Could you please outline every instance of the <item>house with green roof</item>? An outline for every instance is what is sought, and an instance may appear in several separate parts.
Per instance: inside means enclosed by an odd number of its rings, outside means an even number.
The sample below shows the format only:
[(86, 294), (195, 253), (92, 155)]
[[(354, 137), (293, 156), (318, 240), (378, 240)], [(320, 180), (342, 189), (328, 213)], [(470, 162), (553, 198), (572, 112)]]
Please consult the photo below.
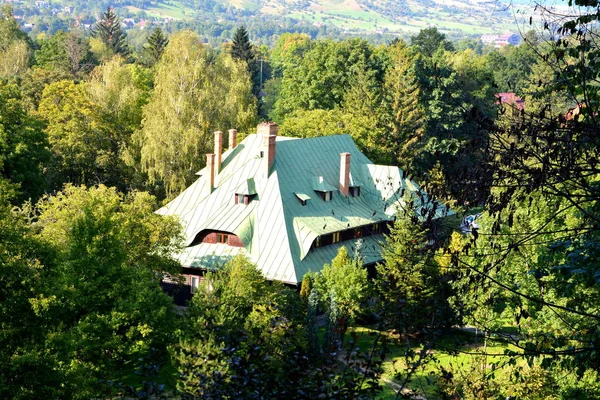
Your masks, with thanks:
[(381, 260), (381, 247), (384, 237), (399, 210), (410, 208), (421, 218), (440, 218), (453, 213), (447, 207), (432, 200), (397, 167), (373, 164), (357, 147), (349, 135), (338, 135), (302, 139), (277, 136), (277, 124), (261, 123), (254, 134), (250, 134), (237, 145), (237, 130), (229, 130), (229, 148), (223, 150), (223, 132), (215, 132), (215, 152), (207, 155), (207, 166), (197, 173), (198, 179), (175, 199), (159, 210), (158, 214), (178, 216), (184, 228), (185, 246), (177, 256), (182, 265), (188, 285), (193, 289), (201, 279), (202, 272), (218, 267), (239, 254), (245, 255), (257, 265), (267, 279), (281, 281), (288, 284), (298, 284), (307, 271), (320, 271), (325, 263), (330, 263), (341, 246), (346, 246), (351, 252), (358, 251), (367, 266)]

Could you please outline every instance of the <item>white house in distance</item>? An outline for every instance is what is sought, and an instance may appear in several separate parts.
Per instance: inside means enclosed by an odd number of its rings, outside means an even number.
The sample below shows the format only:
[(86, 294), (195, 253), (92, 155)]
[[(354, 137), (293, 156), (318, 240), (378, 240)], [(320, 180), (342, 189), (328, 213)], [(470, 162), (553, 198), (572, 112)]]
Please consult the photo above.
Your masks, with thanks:
[(178, 216), (184, 228), (185, 248), (176, 256), (183, 267), (183, 273), (192, 292), (202, 278), (203, 272), (223, 264), (236, 255), (243, 254), (256, 264), (267, 279), (297, 285), (307, 271), (318, 271), (335, 257), (339, 248), (344, 245), (352, 252), (358, 247), (366, 265), (381, 261), (381, 245), (399, 209), (410, 207), (422, 218), (438, 218), (453, 214), (447, 207), (432, 200), (397, 167), (373, 164), (356, 146), (349, 135), (337, 135), (302, 139), (277, 136), (277, 124), (263, 123), (258, 126), (256, 134), (250, 134), (237, 145), (237, 130), (229, 130), (229, 148), (223, 152), (223, 132), (215, 132), (215, 149), (213, 154), (207, 154), (207, 166), (198, 172), (199, 178), (176, 198), (156, 213)]
[(481, 36), (481, 40), (484, 45), (493, 45), (498, 48), (503, 47), (507, 45), (519, 45), (521, 41), (521, 37), (514, 33), (510, 32), (503, 34), (499, 35), (495, 34), (487, 34)]

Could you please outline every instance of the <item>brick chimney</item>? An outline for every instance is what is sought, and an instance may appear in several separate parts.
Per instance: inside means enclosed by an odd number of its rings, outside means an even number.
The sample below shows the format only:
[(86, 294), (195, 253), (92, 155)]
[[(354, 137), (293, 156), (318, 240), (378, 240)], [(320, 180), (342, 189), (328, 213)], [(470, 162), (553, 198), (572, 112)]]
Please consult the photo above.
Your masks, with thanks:
[(235, 129), (231, 129), (227, 132), (229, 132), (229, 150), (232, 150), (236, 148), (237, 144), (237, 137), (238, 131)]
[(221, 131), (215, 131), (214, 134), (214, 153), (216, 157), (215, 162), (215, 172), (217, 175), (220, 171), (222, 159), (223, 137), (223, 132)]
[(209, 186), (209, 190), (211, 193), (214, 187), (215, 169), (215, 154), (206, 154), (206, 160), (207, 178)]
[(264, 123), (260, 123), (257, 127), (257, 135), (258, 135), (264, 138), (268, 136), (273, 135), (277, 136), (278, 130), (278, 126), (276, 123), (270, 122), (262, 122)]
[(268, 135), (263, 137), (262, 154), (264, 161), (265, 166), (264, 168), (267, 178), (270, 174), (271, 168), (275, 160), (276, 148), (276, 141), (277, 135)]
[(347, 152), (344, 153), (340, 153), (340, 172), (339, 189), (342, 195), (347, 196), (349, 195), (349, 179), (350, 171), (351, 153)]

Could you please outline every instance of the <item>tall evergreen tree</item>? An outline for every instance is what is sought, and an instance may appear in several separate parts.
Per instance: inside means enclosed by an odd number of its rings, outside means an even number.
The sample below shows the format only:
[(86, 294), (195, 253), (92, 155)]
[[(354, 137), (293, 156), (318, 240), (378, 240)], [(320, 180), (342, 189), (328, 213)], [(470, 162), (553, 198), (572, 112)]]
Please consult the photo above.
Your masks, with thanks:
[(244, 26), (240, 26), (234, 33), (233, 41), (233, 45), (231, 50), (231, 54), (233, 58), (245, 61), (250, 68), (250, 65), (255, 59), (251, 43), (250, 42), (248, 32)]
[(128, 46), (125, 39), (126, 35), (121, 28), (121, 22), (110, 6), (102, 16), (101, 19), (97, 22), (92, 31), (92, 36), (100, 39), (107, 47), (111, 51), (116, 54), (120, 54), (125, 56), (129, 54)]
[(262, 88), (261, 75), (262, 74), (260, 66), (256, 57), (255, 50), (250, 42), (248, 32), (244, 26), (240, 26), (234, 33), (233, 44), (231, 51), (232, 58), (243, 61), (246, 65), (252, 82), (252, 92), (255, 97), (259, 98), (259, 93)]
[(147, 59), (148, 64), (154, 65), (158, 62), (162, 55), (169, 41), (160, 28), (156, 27), (148, 38), (147, 42), (144, 46), (144, 52)]
[(391, 45), (388, 49), (392, 64), (386, 72), (384, 80), (384, 109), (388, 111), (387, 121), (389, 136), (388, 145), (391, 151), (392, 162), (406, 169), (409, 167), (408, 162), (412, 150), (411, 146), (422, 137), (425, 118), (425, 112), (418, 100), (420, 96), (420, 89), (414, 68), (414, 56), (403, 41), (399, 41)]

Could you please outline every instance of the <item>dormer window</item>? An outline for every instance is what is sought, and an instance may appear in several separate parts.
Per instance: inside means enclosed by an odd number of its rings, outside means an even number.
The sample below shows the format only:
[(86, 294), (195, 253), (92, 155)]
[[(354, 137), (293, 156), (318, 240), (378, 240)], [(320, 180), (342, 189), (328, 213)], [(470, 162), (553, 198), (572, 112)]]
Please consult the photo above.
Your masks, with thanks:
[(250, 195), (242, 194), (237, 194), (236, 192), (235, 197), (235, 204), (241, 204), (248, 205), (251, 199), (251, 197)]
[(256, 194), (254, 179), (250, 178), (245, 181), (240, 185), (236, 188), (235, 192), (234, 199), (235, 204), (241, 204), (248, 205)]
[(316, 191), (317, 194), (325, 201), (331, 201), (333, 197), (333, 192), (331, 191)]
[(333, 198), (333, 190), (338, 190), (326, 182), (322, 176), (314, 177), (313, 184), (313, 190), (325, 201), (331, 201)]
[(360, 186), (352, 186), (349, 188), (349, 192), (350, 196), (355, 197), (361, 196), (360, 195)]
[(217, 243), (224, 244), (229, 244), (229, 235), (227, 234), (221, 233), (217, 233)]

